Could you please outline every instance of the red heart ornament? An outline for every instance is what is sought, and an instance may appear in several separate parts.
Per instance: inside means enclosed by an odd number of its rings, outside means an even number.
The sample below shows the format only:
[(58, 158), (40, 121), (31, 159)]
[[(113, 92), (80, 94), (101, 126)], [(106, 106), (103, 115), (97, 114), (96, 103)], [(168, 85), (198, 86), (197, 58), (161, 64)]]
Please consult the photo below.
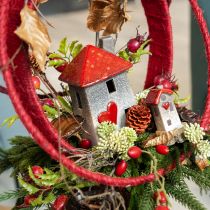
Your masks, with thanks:
[(107, 121), (111, 122), (115, 124), (117, 124), (117, 104), (114, 102), (109, 102), (107, 106), (107, 111), (100, 113), (98, 117), (98, 122), (101, 123), (105, 121)]
[(168, 102), (164, 102), (162, 105), (162, 107), (166, 110), (168, 110), (169, 106), (170, 108), (170, 103)]

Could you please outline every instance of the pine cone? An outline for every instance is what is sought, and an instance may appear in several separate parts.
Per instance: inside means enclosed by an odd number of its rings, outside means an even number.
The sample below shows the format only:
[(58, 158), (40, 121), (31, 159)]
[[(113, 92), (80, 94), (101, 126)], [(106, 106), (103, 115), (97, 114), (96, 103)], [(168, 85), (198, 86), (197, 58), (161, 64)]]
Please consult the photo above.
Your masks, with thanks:
[(199, 115), (191, 110), (190, 110), (185, 107), (177, 107), (177, 110), (182, 121), (190, 123), (199, 123), (200, 119)]
[(139, 105), (135, 105), (130, 108), (129, 109), (126, 116), (126, 124), (127, 126), (132, 128), (139, 134), (143, 133), (147, 129), (151, 122), (151, 114), (150, 110), (146, 105), (140, 104)]

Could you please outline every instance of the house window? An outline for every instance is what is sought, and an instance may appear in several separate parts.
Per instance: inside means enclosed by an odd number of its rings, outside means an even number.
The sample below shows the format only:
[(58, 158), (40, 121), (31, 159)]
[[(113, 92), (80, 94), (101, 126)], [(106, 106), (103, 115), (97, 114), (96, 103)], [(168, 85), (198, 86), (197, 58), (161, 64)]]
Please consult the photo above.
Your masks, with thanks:
[(106, 83), (109, 93), (112, 93), (116, 91), (115, 85), (113, 79), (110, 80), (106, 82)]
[(125, 108), (125, 113), (126, 115), (129, 109), (128, 107), (126, 110)]
[(173, 125), (172, 124), (171, 120), (167, 120), (168, 127), (169, 126)]
[(76, 96), (78, 105), (78, 107), (82, 109), (82, 105), (80, 96), (78, 92), (76, 92)]
[(161, 101), (165, 101), (166, 100), (166, 96), (165, 95), (161, 95), (160, 99), (161, 97)]

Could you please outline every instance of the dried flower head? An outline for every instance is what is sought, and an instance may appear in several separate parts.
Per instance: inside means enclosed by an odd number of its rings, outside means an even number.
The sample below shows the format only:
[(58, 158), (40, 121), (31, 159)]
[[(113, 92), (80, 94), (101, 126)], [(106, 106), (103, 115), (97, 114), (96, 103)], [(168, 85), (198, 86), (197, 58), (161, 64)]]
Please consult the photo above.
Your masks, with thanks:
[(201, 140), (203, 141), (200, 141), (197, 145), (198, 157), (202, 159), (208, 159), (206, 158), (210, 157), (210, 143), (207, 141)]
[(203, 138), (203, 137), (205, 134), (203, 130), (203, 128), (201, 128), (199, 124), (195, 123), (196, 124), (189, 123), (191, 124), (186, 124), (184, 128), (184, 135), (186, 138), (187, 139), (192, 143), (194, 144), (198, 144)]
[(137, 135), (134, 129), (126, 127), (123, 128), (119, 130), (116, 130), (116, 126), (111, 123), (102, 123), (99, 127), (98, 129), (99, 141), (98, 145), (94, 148), (102, 154), (104, 158), (108, 159), (114, 157), (114, 155), (118, 155), (121, 159), (125, 160), (129, 159), (128, 155), (127, 154), (128, 149), (132, 146), (134, 146), (134, 143), (137, 139)]
[(136, 97), (137, 104), (141, 99), (145, 99), (150, 91), (150, 89), (146, 89), (136, 94), (135, 99)]

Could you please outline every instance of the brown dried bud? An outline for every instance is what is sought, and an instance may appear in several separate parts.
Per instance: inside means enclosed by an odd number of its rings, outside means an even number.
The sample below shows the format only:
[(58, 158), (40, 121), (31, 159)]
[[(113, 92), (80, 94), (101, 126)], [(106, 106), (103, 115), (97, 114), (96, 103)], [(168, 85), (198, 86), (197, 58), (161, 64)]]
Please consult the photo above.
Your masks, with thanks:
[(140, 104), (139, 105), (135, 105), (130, 108), (129, 109), (126, 116), (126, 124), (127, 126), (132, 128), (139, 134), (145, 132), (146, 128), (147, 129), (151, 122), (151, 114), (150, 110), (146, 105)]
[(191, 110), (190, 110), (185, 107), (177, 107), (177, 110), (182, 121), (190, 123), (199, 123), (200, 119), (199, 115)]

